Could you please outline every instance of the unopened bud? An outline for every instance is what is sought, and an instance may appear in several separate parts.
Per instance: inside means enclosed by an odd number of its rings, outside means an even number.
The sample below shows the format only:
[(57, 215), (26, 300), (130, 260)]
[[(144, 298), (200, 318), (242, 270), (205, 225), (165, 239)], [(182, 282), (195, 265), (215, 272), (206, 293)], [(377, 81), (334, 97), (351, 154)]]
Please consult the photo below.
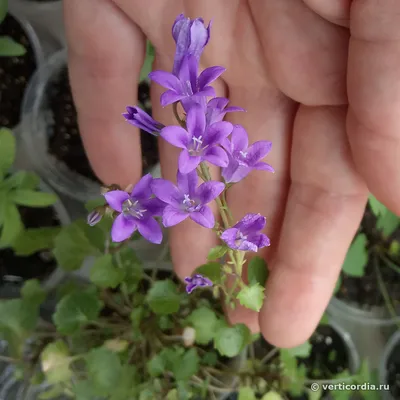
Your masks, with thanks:
[(185, 347), (189, 347), (193, 345), (195, 341), (196, 336), (196, 332), (194, 328), (190, 327), (185, 327), (183, 331), (182, 338), (183, 342)]
[(96, 209), (94, 210), (88, 214), (87, 219), (87, 221), (88, 225), (93, 226), (94, 226), (101, 221), (102, 217), (102, 214)]
[(103, 195), (111, 191), (117, 190), (121, 190), (121, 187), (119, 185), (115, 184), (111, 184), (111, 185), (101, 187), (101, 194)]

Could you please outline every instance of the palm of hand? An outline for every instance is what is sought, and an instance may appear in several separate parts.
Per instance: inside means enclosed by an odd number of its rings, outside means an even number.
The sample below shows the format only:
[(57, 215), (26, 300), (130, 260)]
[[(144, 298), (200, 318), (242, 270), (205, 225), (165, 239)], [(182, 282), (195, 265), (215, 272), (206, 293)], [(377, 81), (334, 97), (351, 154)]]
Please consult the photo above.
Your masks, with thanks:
[[(120, 116), (126, 105), (135, 103), (137, 80), (143, 59), (145, 35), (149, 37), (157, 52), (155, 69), (171, 70), (175, 50), (169, 27), (180, 12), (192, 17), (202, 16), (206, 21), (213, 19), (212, 36), (203, 58), (204, 66), (221, 65), (229, 68), (216, 86), (217, 94), (230, 98), (231, 104), (245, 108), (248, 113), (231, 113), (229, 121), (244, 125), (253, 141), (268, 140), (273, 141), (273, 149), (267, 161), (278, 172), (267, 175), (255, 172), (239, 185), (230, 189), (228, 201), (235, 218), (239, 219), (247, 212), (261, 212), (268, 220), (267, 234), (271, 237), (272, 245), (265, 254), (270, 264), (271, 275), (267, 289), (267, 301), (259, 315), (239, 308), (230, 316), (233, 322), (245, 322), (256, 331), (260, 324), (263, 334), (277, 346), (292, 346), (304, 341), (313, 330), (328, 302), (348, 246), (360, 222), (368, 193), (367, 187), (394, 211), (399, 212), (400, 178), (397, 173), (400, 162), (396, 154), (399, 144), (395, 103), (400, 104), (400, 74), (396, 66), (400, 60), (400, 4), (394, 0), (357, 0), (350, 6), (351, 0), (279, 0), (263, 1), (227, 0), (194, 2), (190, 1), (128, 0), (68, 0), (65, 7), (70, 53), (70, 68), (75, 98), (80, 115), (81, 129), (91, 162), (100, 178), (109, 184), (118, 178), (123, 185), (136, 180), (140, 174), (140, 157), (134, 157), (140, 140)], [(170, 239), (175, 268), (180, 277), (187, 276), (198, 265), (203, 263), (208, 250), (216, 244), (214, 234), (188, 221), (172, 229)], [(174, 181), (177, 167), (177, 152), (163, 141), (160, 154), (164, 177)], [(158, 100), (163, 88), (152, 86), (153, 116), (165, 124), (175, 124), (170, 108), (162, 109)], [(371, 161), (378, 156), (378, 164)]]

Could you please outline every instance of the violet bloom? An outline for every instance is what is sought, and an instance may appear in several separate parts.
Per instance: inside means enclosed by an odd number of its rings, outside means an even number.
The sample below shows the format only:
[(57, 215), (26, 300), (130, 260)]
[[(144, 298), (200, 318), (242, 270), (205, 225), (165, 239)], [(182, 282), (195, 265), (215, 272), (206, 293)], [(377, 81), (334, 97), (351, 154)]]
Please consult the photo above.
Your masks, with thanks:
[(274, 172), (274, 169), (267, 163), (260, 161), (263, 158), (268, 154), (272, 147), (272, 143), (268, 141), (257, 141), (248, 148), (248, 137), (247, 133), (243, 127), (239, 125), (235, 125), (232, 131), (231, 140), (225, 139), (220, 143), (228, 153), (229, 164), (222, 171), (222, 175), (227, 183), (236, 183), (243, 179), (253, 170), (265, 170), (270, 172)]
[(222, 121), (226, 114), (226, 113), (230, 112), (245, 111), (243, 108), (234, 106), (226, 107), (229, 101), (227, 98), (221, 97), (216, 97), (207, 102), (206, 117), (207, 125), (210, 125), (216, 122)]
[(215, 219), (213, 213), (207, 204), (219, 196), (226, 186), (221, 182), (211, 181), (204, 182), (197, 188), (198, 178), (196, 170), (194, 170), (188, 174), (177, 173), (177, 186), (168, 180), (160, 179), (154, 179), (151, 185), (152, 190), (156, 197), (167, 204), (163, 212), (163, 226), (168, 227), (176, 225), (189, 217), (191, 219), (200, 225), (210, 229), (214, 227), (215, 223)]
[(194, 56), (186, 56), (182, 61), (180, 69), (177, 76), (166, 71), (154, 71), (149, 74), (149, 78), (164, 87), (169, 89), (161, 95), (160, 102), (163, 107), (176, 102), (181, 101), (186, 113), (193, 103), (205, 103), (205, 97), (215, 97), (215, 89), (208, 85), (218, 78), (225, 70), (225, 68), (218, 66), (207, 68), (198, 76), (198, 62)]
[(193, 20), (189, 18), (185, 18), (184, 14), (180, 14), (175, 21), (172, 28), (172, 34), (176, 44), (176, 49), (173, 70), (173, 74), (177, 75), (180, 70), (183, 58), (187, 55), (193, 55), (198, 62), (203, 51), (210, 38), (211, 21), (206, 29), (203, 18), (197, 18)]
[(106, 200), (109, 206), (114, 210), (120, 213), (114, 221), (111, 232), (113, 242), (121, 242), (129, 238), (137, 229), (144, 238), (153, 243), (160, 244), (162, 240), (162, 232), (160, 226), (154, 218), (156, 216), (161, 216), (165, 205), (158, 198), (151, 198), (153, 194), (150, 186), (153, 180), (152, 175), (148, 174), (141, 178), (139, 182), (134, 187), (130, 194), (121, 190), (116, 190), (108, 192), (104, 194)]
[(160, 131), (164, 126), (160, 123), (156, 121), (149, 115), (139, 107), (134, 107), (128, 106), (126, 108), (127, 112), (122, 114), (126, 121), (132, 125), (147, 132), (156, 136), (158, 135)]
[(222, 148), (218, 146), (223, 140), (227, 138), (232, 131), (233, 127), (231, 123), (224, 121), (218, 122), (210, 126), (206, 126), (206, 120), (204, 112), (200, 105), (195, 105), (188, 111), (186, 122), (187, 130), (179, 126), (168, 126), (162, 129), (160, 134), (169, 143), (179, 148), (183, 149), (179, 157), (178, 165), (180, 173), (188, 173), (194, 170), (203, 161), (207, 161), (217, 166), (224, 167), (228, 167), (228, 157), (226, 153)]
[(259, 249), (270, 245), (270, 240), (266, 235), (260, 232), (266, 226), (266, 218), (258, 214), (249, 213), (231, 228), (229, 228), (222, 233), (221, 238), (231, 249), (237, 250), (257, 252)]
[(197, 288), (202, 287), (209, 287), (213, 286), (213, 282), (209, 279), (205, 277), (200, 274), (196, 274), (192, 277), (186, 277), (184, 280), (187, 286), (186, 287), (186, 291), (189, 295), (194, 290)]

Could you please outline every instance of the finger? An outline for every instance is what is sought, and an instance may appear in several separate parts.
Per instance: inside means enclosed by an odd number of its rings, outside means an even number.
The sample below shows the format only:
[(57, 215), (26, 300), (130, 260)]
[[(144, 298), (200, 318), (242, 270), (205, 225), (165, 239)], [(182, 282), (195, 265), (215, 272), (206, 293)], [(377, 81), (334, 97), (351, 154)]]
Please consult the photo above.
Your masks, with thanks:
[(249, 2), (254, 20), (257, 26), (261, 42), (268, 65), (268, 71), (280, 89), (289, 97), (303, 104), (310, 105), (338, 105), (347, 103), (346, 92), (346, 70), (347, 62), (348, 30), (334, 25), (323, 19), (311, 10), (301, 1), (284, 0), (274, 1), (264, 1)]
[(105, 0), (69, 0), (64, 3), (68, 45), (69, 70), (74, 98), (78, 113), (80, 130), (90, 163), (98, 177), (106, 183), (118, 183), (125, 186), (137, 180), (141, 173), (140, 138), (136, 129), (126, 123), (121, 115), (127, 105), (136, 104), (139, 73), (143, 62), (144, 48), (144, 39), (141, 32), (112, 2)]
[(348, 130), (350, 143), (358, 169), (365, 179), (370, 190), (374, 195), (394, 212), (400, 215), (400, 120), (399, 115), (400, 99), (400, 3), (396, 0), (366, 1), (354, 1), (351, 10), (351, 35), (349, 55), (348, 84), (348, 91), (350, 106), (348, 121)]
[(303, 0), (312, 10), (325, 19), (335, 24), (347, 27), (349, 26), (350, 16), (350, 10), (351, 0)]
[(361, 220), (367, 197), (367, 191), (353, 164), (345, 132), (345, 121), (346, 109), (339, 107), (308, 108), (301, 105), (295, 120), (292, 148), (291, 171), (292, 182), (286, 208), (279, 246), (273, 264), (266, 291), (266, 301), (260, 313), (260, 324), (262, 332), (268, 341), (280, 347), (291, 347), (302, 343), (309, 337), (315, 328), (330, 298), (348, 247)]

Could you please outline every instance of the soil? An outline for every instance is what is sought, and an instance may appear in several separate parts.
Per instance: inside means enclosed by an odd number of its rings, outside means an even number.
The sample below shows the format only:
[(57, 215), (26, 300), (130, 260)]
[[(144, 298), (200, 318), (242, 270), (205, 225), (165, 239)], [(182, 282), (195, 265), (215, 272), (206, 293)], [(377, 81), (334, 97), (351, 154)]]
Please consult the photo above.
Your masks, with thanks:
[(388, 360), (387, 369), (387, 382), (384, 382), (390, 385), (390, 392), (394, 399), (400, 399), (400, 344), (399, 342), (391, 354)]
[(19, 123), (21, 110), (21, 106), (25, 89), (30, 79), (36, 68), (36, 63), (34, 51), (25, 32), (17, 20), (8, 14), (0, 25), (0, 36), (4, 35), (9, 36), (17, 42), (23, 45), (26, 49), (25, 55), (18, 57), (0, 57), (0, 127), (14, 128)]
[[(94, 181), (98, 181), (88, 161), (79, 132), (76, 109), (74, 105), (72, 94), (69, 82), (68, 71), (66, 66), (54, 81), (49, 90), (49, 103), (52, 114), (53, 124), (50, 131), (49, 146), (49, 152), (58, 160), (64, 163), (73, 171)], [(158, 153), (157, 138), (141, 130), (142, 162), (144, 172), (158, 163)], [(145, 110), (151, 115), (151, 109), (149, 108), (150, 98), (149, 86), (143, 82), (139, 87), (139, 102), (145, 105)]]
[[(374, 264), (374, 260), (371, 258), (366, 266), (364, 276), (360, 277), (350, 277), (342, 272), (342, 283), (340, 288), (336, 295), (340, 299), (352, 304), (356, 304), (362, 308), (368, 310), (374, 307), (385, 305), (384, 298), (380, 289)], [(389, 295), (396, 310), (400, 313), (400, 280), (399, 273), (387, 266), (381, 260), (379, 263), (380, 268), (379, 270)], [(396, 231), (388, 240), (385, 244), (375, 226), (376, 222), (376, 217), (372, 214), (371, 210), (367, 207), (361, 224), (360, 231), (366, 234), (370, 244), (382, 243), (388, 247), (392, 239), (400, 240), (400, 230)], [(398, 264), (400, 260), (393, 260)]]
[[(4, 249), (0, 251), (0, 278), (2, 283), (11, 279), (20, 280), (26, 280), (34, 278), (40, 279), (44, 279), (52, 273), (56, 267), (56, 262), (50, 251), (42, 251), (26, 257), (16, 256), (11, 249)], [(30, 208), (21, 206), (19, 209), (23, 222), (26, 228), (33, 228), (59, 226), (60, 222), (56, 216), (54, 208), (50, 207), (42, 208)]]

